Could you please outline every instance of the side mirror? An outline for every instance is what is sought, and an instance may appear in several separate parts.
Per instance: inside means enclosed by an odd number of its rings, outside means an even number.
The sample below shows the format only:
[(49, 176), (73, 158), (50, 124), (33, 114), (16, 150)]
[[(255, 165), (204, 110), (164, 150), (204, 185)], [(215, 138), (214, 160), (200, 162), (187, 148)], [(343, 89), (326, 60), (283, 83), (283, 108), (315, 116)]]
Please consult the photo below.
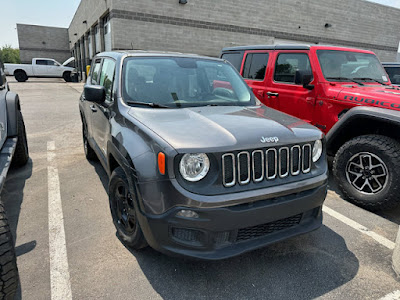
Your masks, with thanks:
[(94, 102), (100, 104), (104, 103), (105, 99), (105, 89), (103, 86), (97, 85), (86, 85), (84, 88), (84, 92), (85, 100), (92, 102)]
[(313, 74), (310, 72), (312, 71), (304, 70), (296, 70), (295, 77), (295, 84), (302, 84), (304, 88), (311, 90), (314, 88), (314, 85), (310, 85), (310, 83), (313, 79)]

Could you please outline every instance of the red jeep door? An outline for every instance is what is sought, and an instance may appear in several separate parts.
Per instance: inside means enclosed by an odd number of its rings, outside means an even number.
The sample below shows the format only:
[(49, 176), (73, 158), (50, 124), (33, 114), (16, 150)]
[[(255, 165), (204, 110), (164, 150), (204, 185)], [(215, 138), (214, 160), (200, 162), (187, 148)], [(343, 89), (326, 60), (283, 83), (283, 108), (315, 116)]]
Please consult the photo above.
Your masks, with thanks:
[(266, 73), (269, 68), (267, 68), (271, 52), (267, 50), (262, 50), (260, 51), (246, 51), (243, 58), (244, 62), (241, 69), (241, 74), (250, 88), (252, 88), (254, 95), (262, 102), (266, 105), (273, 107), (267, 100), (266, 93), (266, 83), (268, 75)]
[(267, 103), (275, 103), (272, 105), (268, 105), (281, 111), (300, 118), (310, 123), (312, 122), (316, 95), (315, 89), (311, 90), (304, 88), (302, 84), (295, 84), (295, 76), (296, 70), (312, 71), (312, 69), (307, 51), (274, 51), (271, 59), (275, 62), (271, 72), (272, 74), (268, 77), (266, 94), (268, 98)]

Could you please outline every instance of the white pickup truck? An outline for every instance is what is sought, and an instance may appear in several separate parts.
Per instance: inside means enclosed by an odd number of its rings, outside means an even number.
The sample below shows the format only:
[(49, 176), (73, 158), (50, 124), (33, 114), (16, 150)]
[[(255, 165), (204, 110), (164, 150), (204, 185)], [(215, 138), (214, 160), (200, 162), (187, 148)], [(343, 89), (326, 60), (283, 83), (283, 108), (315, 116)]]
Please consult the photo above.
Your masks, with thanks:
[(13, 75), (18, 82), (24, 82), (30, 77), (48, 77), (55, 78), (59, 77), (64, 79), (66, 82), (70, 82), (72, 77), (76, 72), (75, 68), (70, 67), (66, 66), (74, 60), (73, 56), (61, 64), (54, 59), (44, 58), (32, 58), (32, 65), (26, 64), (4, 64), (5, 68), (5, 75)]

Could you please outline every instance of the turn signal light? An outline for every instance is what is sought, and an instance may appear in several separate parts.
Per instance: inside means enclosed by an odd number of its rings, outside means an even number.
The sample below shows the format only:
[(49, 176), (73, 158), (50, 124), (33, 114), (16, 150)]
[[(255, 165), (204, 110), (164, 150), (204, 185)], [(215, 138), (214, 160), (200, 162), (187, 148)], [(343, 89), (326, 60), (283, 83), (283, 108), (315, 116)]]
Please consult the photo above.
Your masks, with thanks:
[(161, 152), (159, 152), (158, 155), (158, 166), (160, 174), (165, 175), (165, 154)]

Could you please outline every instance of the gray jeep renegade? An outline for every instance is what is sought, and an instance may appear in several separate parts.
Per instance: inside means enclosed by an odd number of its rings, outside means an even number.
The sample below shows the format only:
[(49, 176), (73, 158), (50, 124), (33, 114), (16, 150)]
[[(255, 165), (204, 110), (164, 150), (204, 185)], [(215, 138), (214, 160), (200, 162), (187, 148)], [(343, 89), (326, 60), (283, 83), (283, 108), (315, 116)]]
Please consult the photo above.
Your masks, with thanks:
[(129, 248), (138, 249), (148, 245), (164, 253), (211, 260), (231, 257), (297, 235), (317, 229), (322, 223), (321, 208), (326, 195), (328, 171), (324, 146), (324, 136), (318, 129), (298, 119), (266, 107), (259, 102), (234, 68), (225, 60), (182, 54), (127, 51), (100, 53), (93, 60), (91, 71), (80, 100), (80, 110), (83, 126), (83, 140), (86, 157), (91, 160), (99, 159), (109, 176), (109, 197), (111, 214), (119, 237)]

